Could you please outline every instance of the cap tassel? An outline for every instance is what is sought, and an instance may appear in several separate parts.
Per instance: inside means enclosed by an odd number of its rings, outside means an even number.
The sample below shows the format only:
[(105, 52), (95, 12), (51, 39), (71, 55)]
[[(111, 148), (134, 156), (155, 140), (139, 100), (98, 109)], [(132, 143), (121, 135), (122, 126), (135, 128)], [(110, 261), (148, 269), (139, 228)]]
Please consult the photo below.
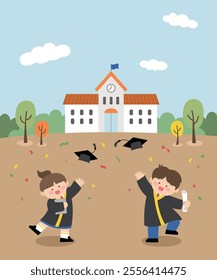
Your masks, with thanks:
[(96, 150), (96, 144), (94, 142), (93, 145), (94, 149), (92, 153), (94, 153)]
[(117, 140), (114, 144), (115, 147), (117, 147), (118, 143), (120, 143), (122, 141), (128, 141), (128, 139), (119, 139), (121, 140)]

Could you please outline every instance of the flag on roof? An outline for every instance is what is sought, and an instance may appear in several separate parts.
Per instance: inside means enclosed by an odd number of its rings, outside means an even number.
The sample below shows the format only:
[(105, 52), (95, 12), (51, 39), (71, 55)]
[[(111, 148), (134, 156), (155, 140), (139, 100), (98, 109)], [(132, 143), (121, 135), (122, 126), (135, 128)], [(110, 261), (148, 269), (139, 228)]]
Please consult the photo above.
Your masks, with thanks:
[(111, 70), (118, 69), (119, 69), (119, 64), (111, 64)]

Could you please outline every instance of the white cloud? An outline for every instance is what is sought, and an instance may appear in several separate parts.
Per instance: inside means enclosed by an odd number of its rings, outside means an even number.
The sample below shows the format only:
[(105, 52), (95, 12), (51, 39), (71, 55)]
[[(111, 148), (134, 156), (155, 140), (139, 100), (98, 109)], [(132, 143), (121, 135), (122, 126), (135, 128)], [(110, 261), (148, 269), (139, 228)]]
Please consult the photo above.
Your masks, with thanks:
[(143, 60), (140, 62), (140, 66), (141, 68), (145, 68), (147, 70), (159, 71), (163, 71), (167, 69), (168, 67), (167, 63), (163, 61), (159, 61), (155, 59), (150, 59), (152, 60)]
[(71, 50), (69, 46), (62, 44), (63, 45), (54, 46), (56, 45), (52, 43), (48, 43), (43, 46), (38, 46), (34, 48), (29, 52), (25, 53), (20, 56), (20, 63), (24, 66), (29, 66), (35, 64), (42, 64), (46, 63), (50, 61), (54, 61), (64, 57), (67, 57), (71, 52)]
[(192, 19), (189, 19), (187, 15), (183, 14), (176, 15), (178, 14), (175, 13), (171, 13), (168, 15), (163, 16), (163, 21), (171, 25), (172, 26), (176, 27), (178, 26), (183, 28), (187, 28), (196, 29), (198, 26), (198, 22)]

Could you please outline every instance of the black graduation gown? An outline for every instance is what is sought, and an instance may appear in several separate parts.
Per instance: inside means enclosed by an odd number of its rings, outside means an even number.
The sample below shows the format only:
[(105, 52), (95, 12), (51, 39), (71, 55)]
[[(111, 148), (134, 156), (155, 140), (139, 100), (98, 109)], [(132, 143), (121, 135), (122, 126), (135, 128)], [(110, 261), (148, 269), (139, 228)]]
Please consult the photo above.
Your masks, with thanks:
[(64, 210), (64, 206), (63, 202), (58, 202), (58, 200), (54, 199), (48, 199), (47, 204), (48, 210), (41, 220), (41, 222), (42, 222), (51, 227), (53, 227), (61, 229), (67, 228), (71, 228), (72, 224), (73, 212), (73, 207), (72, 198), (80, 191), (81, 187), (74, 181), (71, 186), (67, 188), (66, 195), (66, 201), (68, 204), (67, 211), (68, 212), (64, 214), (62, 213), (58, 213)]
[(163, 225), (171, 221), (176, 220), (181, 220), (181, 217), (172, 209), (182, 209), (183, 203), (183, 201), (174, 197), (170, 196), (161, 196), (157, 197), (151, 185), (148, 181), (145, 176), (144, 177), (137, 181), (137, 183), (141, 190), (146, 196), (145, 210), (144, 215), (144, 225), (149, 226), (156, 226)]

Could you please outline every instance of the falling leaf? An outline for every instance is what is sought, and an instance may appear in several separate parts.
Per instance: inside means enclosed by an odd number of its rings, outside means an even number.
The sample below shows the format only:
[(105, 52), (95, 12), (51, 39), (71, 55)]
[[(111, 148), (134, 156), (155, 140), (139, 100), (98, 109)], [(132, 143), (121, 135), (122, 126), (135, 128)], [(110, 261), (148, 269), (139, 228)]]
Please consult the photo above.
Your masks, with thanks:
[(120, 160), (118, 156), (116, 156), (116, 158), (120, 163)]
[(152, 157), (149, 157), (148, 160), (152, 162), (153, 161)]
[(19, 167), (19, 164), (17, 164), (19, 163), (15, 164), (13, 168), (16, 169)]
[(197, 199), (202, 200), (202, 197), (200, 196), (197, 197), (199, 198)]
[(49, 158), (47, 157), (50, 155), (46, 154), (44, 156), (45, 158)]
[(199, 157), (204, 158), (206, 156), (203, 154)]
[(104, 149), (106, 146), (106, 144), (102, 142), (101, 141), (101, 145)]

